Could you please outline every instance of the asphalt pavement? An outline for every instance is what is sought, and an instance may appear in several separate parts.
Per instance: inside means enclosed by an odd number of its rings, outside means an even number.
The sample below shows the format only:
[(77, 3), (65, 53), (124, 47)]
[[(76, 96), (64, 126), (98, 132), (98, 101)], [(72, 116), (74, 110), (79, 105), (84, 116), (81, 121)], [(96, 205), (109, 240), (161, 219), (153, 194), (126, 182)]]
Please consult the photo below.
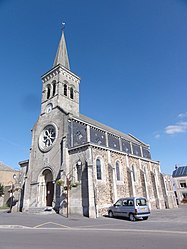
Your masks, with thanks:
[(32, 248), (41, 249), (97, 249), (164, 249), (174, 249), (178, 248), (183, 249), (187, 249), (187, 206), (182, 206), (176, 209), (158, 210), (153, 210), (148, 220), (142, 221), (131, 222), (127, 219), (117, 218), (102, 217), (94, 219), (72, 215), (67, 218), (57, 214), (51, 214), (47, 213), (41, 214), (17, 213), (7, 213), (6, 210), (0, 212), (0, 249), (34, 249)]
[(46, 212), (41, 214), (32, 214), (24, 212), (20, 213), (7, 213), (8, 210), (0, 211), (0, 229), (7, 228), (12, 228), (43, 229), (76, 229), (80, 228), (81, 229), (88, 228), (92, 229), (96, 228), (101, 229), (132, 229), (139, 230), (137, 229), (146, 230), (151, 230), (158, 231), (162, 230), (164, 231), (183, 232), (187, 232), (187, 206), (181, 206), (178, 208), (173, 209), (157, 210), (152, 210), (151, 215), (147, 221), (141, 221), (131, 222), (127, 219), (121, 218), (117, 218), (101, 217), (94, 219), (89, 218), (75, 215), (71, 215), (67, 218), (61, 215), (53, 213)]

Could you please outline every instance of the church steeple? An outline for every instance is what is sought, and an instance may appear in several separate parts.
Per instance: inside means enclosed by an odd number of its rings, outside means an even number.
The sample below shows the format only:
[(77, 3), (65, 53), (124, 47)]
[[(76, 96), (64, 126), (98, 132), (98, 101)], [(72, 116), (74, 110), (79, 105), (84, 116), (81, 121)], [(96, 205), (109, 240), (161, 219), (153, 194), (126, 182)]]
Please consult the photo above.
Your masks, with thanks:
[(56, 107), (60, 108), (65, 114), (70, 113), (76, 116), (79, 116), (79, 90), (80, 78), (70, 70), (68, 55), (66, 45), (64, 33), (64, 23), (63, 25), (62, 33), (61, 37), (52, 69), (42, 76), (43, 87), (42, 94), (42, 98), (41, 115), (45, 114), (48, 115), (52, 110), (56, 110)]
[(63, 25), (62, 29), (62, 33), (58, 48), (54, 62), (53, 67), (58, 66), (56, 65), (60, 64), (69, 70), (70, 70), (70, 68), (68, 56), (66, 45), (64, 33), (64, 29), (65, 25), (63, 22), (62, 26)]

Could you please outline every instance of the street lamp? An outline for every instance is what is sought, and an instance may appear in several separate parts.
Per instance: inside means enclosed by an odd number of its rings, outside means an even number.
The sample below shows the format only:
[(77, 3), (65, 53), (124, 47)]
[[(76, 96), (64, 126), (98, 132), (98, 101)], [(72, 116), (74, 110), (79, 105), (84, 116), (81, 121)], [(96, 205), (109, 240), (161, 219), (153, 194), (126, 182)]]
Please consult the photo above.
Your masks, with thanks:
[(82, 163), (80, 159), (77, 161), (77, 168), (81, 169), (80, 168), (82, 169)]
[(82, 163), (80, 159), (79, 159), (76, 164), (77, 171), (78, 181), (82, 180), (81, 179), (82, 171)]

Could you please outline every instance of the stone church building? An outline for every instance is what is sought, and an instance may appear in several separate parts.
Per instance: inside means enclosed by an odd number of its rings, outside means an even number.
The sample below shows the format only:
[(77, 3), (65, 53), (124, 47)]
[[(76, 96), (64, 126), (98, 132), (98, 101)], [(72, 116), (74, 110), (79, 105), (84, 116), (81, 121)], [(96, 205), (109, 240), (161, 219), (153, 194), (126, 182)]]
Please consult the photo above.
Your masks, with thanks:
[[(80, 77), (71, 71), (68, 56), (64, 34), (63, 30), (54, 62), (52, 68), (42, 76), (42, 91), (41, 112), (35, 125), (32, 130), (32, 142), (30, 152), (30, 159), (19, 163), (25, 174), (23, 185), (22, 202), (24, 211), (31, 209), (43, 209), (51, 207), (57, 212), (64, 212), (75, 213), (94, 218), (107, 213), (107, 208), (120, 197), (137, 196), (143, 196), (147, 198), (149, 205), (151, 209), (168, 207), (171, 208), (176, 206), (175, 196), (171, 192), (169, 197), (166, 187), (166, 182), (164, 176), (160, 171), (160, 165), (158, 161), (152, 160), (149, 146), (133, 136), (129, 134), (125, 134), (83, 115), (79, 111), (79, 102), (80, 94), (79, 89)], [(172, 186), (172, 182), (168, 183)]]

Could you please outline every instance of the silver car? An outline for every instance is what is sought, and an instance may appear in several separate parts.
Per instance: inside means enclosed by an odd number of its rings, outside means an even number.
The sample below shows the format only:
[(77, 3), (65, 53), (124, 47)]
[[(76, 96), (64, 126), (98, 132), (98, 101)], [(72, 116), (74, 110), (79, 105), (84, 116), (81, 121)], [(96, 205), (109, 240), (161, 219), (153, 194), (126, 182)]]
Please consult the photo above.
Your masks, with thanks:
[(132, 221), (139, 219), (147, 220), (150, 215), (150, 210), (147, 204), (146, 198), (142, 197), (131, 197), (127, 198), (120, 198), (113, 206), (109, 207), (108, 212), (109, 217), (126, 217), (130, 219)]

